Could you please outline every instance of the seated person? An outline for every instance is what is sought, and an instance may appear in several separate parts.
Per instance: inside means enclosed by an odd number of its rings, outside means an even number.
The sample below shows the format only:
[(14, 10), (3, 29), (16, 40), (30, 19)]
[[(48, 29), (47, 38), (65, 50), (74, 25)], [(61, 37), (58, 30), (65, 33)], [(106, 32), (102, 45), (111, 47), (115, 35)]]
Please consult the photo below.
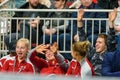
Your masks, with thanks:
[(70, 76), (75, 75), (73, 76), (77, 77), (81, 76), (81, 78), (85, 78), (85, 77), (94, 75), (94, 70), (92, 65), (89, 60), (88, 60), (86, 56), (87, 54), (88, 48), (90, 44), (91, 43), (87, 40), (85, 41), (78, 41), (74, 43), (73, 42), (72, 49), (72, 53), (71, 54), (73, 58), (71, 62), (67, 72), (66, 75), (72, 75)]
[[(49, 75), (64, 75), (66, 72), (69, 66), (69, 62), (66, 60), (64, 58), (59, 52), (58, 49), (58, 45), (56, 42), (52, 45), (48, 44), (45, 45), (45, 44), (38, 45), (35, 49), (31, 50), (30, 54), (29, 55), (30, 60), (33, 64), (35, 66), (36, 72), (39, 72), (41, 76), (42, 74), (43, 76), (46, 75), (48, 76)], [(37, 53), (45, 55), (46, 59), (40, 58), (41, 57), (36, 56)]]
[[(95, 43), (99, 33), (105, 33), (106, 31), (106, 21), (104, 20), (98, 21), (100, 20), (83, 20), (83, 27), (85, 30), (86, 31), (88, 40), (92, 43), (93, 46), (95, 46)], [(81, 6), (80, 4), (79, 9), (89, 9), (87, 10), (96, 9), (94, 10), (98, 9), (102, 9), (99, 5), (93, 2), (93, 0), (80, 0), (81, 2)], [(86, 12), (88, 11), (84, 12), (84, 14), (83, 18), (87, 18), (85, 19), (90, 18), (107, 18), (107, 13), (105, 12)], [(75, 38), (75, 36), (77, 33), (77, 26), (76, 28), (77, 21), (75, 20), (74, 19), (72, 27), (74, 28), (71, 30), (69, 31), (73, 32), (73, 38)], [(73, 12), (71, 15), (72, 18), (77, 18), (77, 12)], [(71, 29), (71, 27), (69, 27), (70, 29)]]
[[(56, 42), (60, 43), (58, 44), (59, 46), (59, 50), (64, 51), (70, 51), (71, 40), (70, 39), (70, 35), (67, 29), (68, 25), (69, 24), (67, 19), (57, 19), (60, 18), (69, 18), (69, 13), (67, 12), (52, 12), (48, 14), (48, 17), (51, 18), (56, 18), (54, 19), (46, 20), (45, 23), (42, 28), (44, 29), (42, 29), (45, 35), (45, 36), (43, 35), (40, 40), (41, 45), (43, 43), (47, 44)], [(66, 5), (66, 1), (68, 0), (54, 0), (54, 9), (67, 9)], [(71, 59), (71, 55), (66, 53), (64, 55), (64, 53), (62, 54), (66, 57), (64, 58)]]
[[(22, 38), (23, 38), (23, 37), (28, 39), (33, 43), (39, 42), (38, 41), (38, 40), (41, 36), (42, 34), (42, 30), (43, 20), (40, 20), (40, 16), (42, 19), (42, 17), (46, 17), (47, 16), (47, 12), (35, 12), (29, 11), (29, 12), (27, 11), (23, 12), (25, 11), (21, 11), (19, 12), (15, 12), (15, 15), (12, 17), (17, 18), (34, 18), (33, 20), (29, 19), (31, 20), (25, 19), (26, 20), (20, 19), (12, 19), (10, 30), (11, 33), (10, 34), (5, 36), (5, 40), (4, 41), (7, 47), (8, 47), (9, 42), (14, 41), (17, 39)], [(25, 3), (25, 4), (20, 7), (20, 9), (48, 9), (45, 5), (39, 4), (39, 0), (29, 0), (29, 1)], [(38, 39), (37, 38), (38, 36)]]
[[(102, 65), (103, 57), (106, 53), (110, 51), (114, 51), (116, 48), (115, 49), (116, 43), (114, 33), (114, 32), (113, 28), (109, 27), (110, 31), (109, 29), (108, 35), (104, 34), (99, 34), (99, 35), (96, 42), (95, 47), (94, 49), (94, 47), (90, 45), (88, 49), (87, 56), (88, 59), (92, 64), (94, 68), (95, 74), (97, 76), (101, 76), (101, 72), (102, 66), (101, 68)], [(77, 37), (80, 41), (84, 41), (88, 38), (87, 37), (84, 30), (82, 23), (82, 19), (84, 14), (84, 10), (82, 9), (80, 9), (78, 13), (77, 19), (78, 31), (79, 39), (77, 35), (76, 39)]]
[[(12, 42), (9, 44), (9, 48), (8, 51), (9, 49), (8, 55), (4, 56), (1, 58), (0, 59), (0, 70), (1, 70), (6, 61), (10, 58), (12, 58), (16, 56), (15, 48), (16, 44), (16, 42)], [(13, 44), (14, 44), (14, 45), (13, 46)]]
[(34, 68), (31, 62), (28, 60), (27, 55), (29, 51), (30, 47), (30, 45), (28, 44), (30, 44), (28, 39), (22, 38), (18, 40), (16, 44), (16, 56), (14, 57), (10, 57), (12, 58), (7, 59), (3, 65), (2, 70), (1, 68), (1, 72), (14, 73), (20, 74), (23, 73), (31, 73), (29, 74), (33, 73), (32, 74), (34, 73)]
[[(120, 51), (118, 50), (117, 50), (113, 52), (109, 52), (105, 54), (102, 65), (102, 75), (105, 76), (115, 76), (113, 77), (117, 76), (115, 77), (120, 77)], [(109, 25), (114, 31), (114, 21), (116, 17), (117, 13), (117, 11), (115, 8), (114, 11), (110, 13), (109, 14)]]

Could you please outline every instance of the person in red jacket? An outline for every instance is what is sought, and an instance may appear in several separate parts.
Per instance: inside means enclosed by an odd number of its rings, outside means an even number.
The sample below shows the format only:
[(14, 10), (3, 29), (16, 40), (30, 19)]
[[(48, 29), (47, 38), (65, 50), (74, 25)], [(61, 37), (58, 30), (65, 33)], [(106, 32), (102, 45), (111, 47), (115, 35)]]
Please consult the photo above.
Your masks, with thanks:
[(8, 51), (9, 54), (5, 56), (4, 55), (1, 59), (0, 57), (0, 72), (2, 68), (7, 59), (11, 58), (15, 56), (16, 56), (15, 47), (16, 46), (12, 44), (17, 42), (10, 42), (9, 45), (9, 53)]
[(27, 58), (27, 54), (30, 48), (29, 49), (29, 44), (30, 44), (28, 39), (22, 38), (18, 40), (16, 44), (16, 54), (18, 54), (14, 57), (8, 59), (4, 64), (1, 71), (3, 72), (7, 72), (10, 73), (8, 72), (15, 73), (19, 73), (17, 74), (22, 73), (34, 73), (34, 68), (32, 64)]
[[(66, 75), (69, 76), (67, 75), (72, 75), (77, 76), (75, 77), (81, 76), (81, 78), (85, 78), (87, 76), (93, 76), (95, 74), (94, 71), (93, 67), (89, 60), (87, 58), (87, 53), (89, 49), (90, 43), (88, 40), (82, 40), (84, 41), (81, 40), (79, 41), (77, 41), (73, 43), (72, 48), (72, 53), (71, 54), (73, 58), (71, 62), (67, 72)], [(77, 22), (78, 27), (83, 25), (82, 24), (82, 23), (79, 21), (83, 19), (82, 18), (84, 14), (84, 13), (83, 9), (80, 9), (78, 13), (78, 24)]]
[[(42, 44), (38, 46), (34, 49), (32, 50), (29, 56), (30, 57), (30, 61), (32, 62), (35, 67), (36, 68), (40, 70), (37, 70), (41, 72), (39, 73), (44, 76), (44, 75), (48, 75), (46, 76), (51, 75), (61, 75), (65, 74), (69, 66), (69, 64), (67, 60), (66, 61), (62, 55), (61, 55), (57, 49), (58, 49), (58, 45), (56, 42), (52, 45), (48, 44), (44, 45), (46, 44)], [(35, 55), (38, 53), (45, 55), (46, 59), (46, 60)]]
[(86, 76), (90, 76), (94, 75), (94, 70), (92, 65), (88, 59), (86, 58), (86, 54), (88, 49), (89, 43), (90, 45), (89, 41), (79, 41), (75, 42), (72, 46), (72, 54), (73, 58), (71, 62), (67, 72), (66, 75), (68, 76), (69, 75), (73, 75), (77, 77), (80, 76), (83, 78)]

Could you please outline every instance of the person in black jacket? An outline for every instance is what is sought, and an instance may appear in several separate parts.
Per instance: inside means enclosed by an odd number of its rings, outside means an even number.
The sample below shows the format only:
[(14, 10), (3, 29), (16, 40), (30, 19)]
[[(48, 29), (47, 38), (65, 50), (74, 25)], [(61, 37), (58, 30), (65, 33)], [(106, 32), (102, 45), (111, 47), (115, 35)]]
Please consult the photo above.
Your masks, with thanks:
[[(116, 50), (115, 46), (116, 46), (115, 34), (114, 29), (112, 26), (109, 26), (109, 31), (107, 35), (105, 34), (99, 34), (99, 35), (96, 41), (95, 46), (96, 47), (90, 46), (88, 49), (87, 57), (92, 64), (94, 68), (95, 74), (97, 76), (101, 76), (101, 72), (103, 59), (104, 55), (108, 52), (114, 51)], [(83, 41), (87, 40), (87, 37), (82, 24), (83, 24), (82, 21), (83, 16), (84, 12), (84, 10), (80, 9), (78, 13), (77, 19), (78, 17), (77, 21), (78, 19), (77, 24), (79, 39), (79, 41)]]
[[(112, 76), (116, 77), (120, 77), (120, 52), (117, 48), (114, 52), (109, 52), (105, 54), (102, 65), (102, 71), (101, 71), (103, 76), (107, 76), (114, 77)], [(115, 29), (113, 28), (115, 28), (114, 23), (114, 21), (117, 15), (117, 9), (113, 9), (115, 10), (109, 13), (109, 21), (111, 28)]]
[[(47, 12), (30, 11), (16, 11), (14, 16), (12, 17), (14, 18), (18, 18), (16, 19), (12, 19), (11, 21), (11, 25), (10, 32), (12, 32), (12, 34), (5, 36), (5, 40), (4, 40), (6, 45), (8, 46), (10, 41), (14, 41), (15, 40), (23, 37), (29, 39), (30, 39), (30, 35), (31, 37), (31, 41), (32, 43), (36, 43), (37, 39), (38, 36), (38, 40), (42, 34), (42, 30), (43, 20), (39, 19), (47, 16)], [(39, 0), (29, 0), (29, 1), (25, 3), (25, 4), (20, 7), (20, 9), (48, 9), (46, 6), (39, 3)], [(22, 20), (24, 19), (18, 19), (21, 18), (33, 18), (31, 19), (26, 19)], [(18, 35), (18, 37), (15, 36)]]

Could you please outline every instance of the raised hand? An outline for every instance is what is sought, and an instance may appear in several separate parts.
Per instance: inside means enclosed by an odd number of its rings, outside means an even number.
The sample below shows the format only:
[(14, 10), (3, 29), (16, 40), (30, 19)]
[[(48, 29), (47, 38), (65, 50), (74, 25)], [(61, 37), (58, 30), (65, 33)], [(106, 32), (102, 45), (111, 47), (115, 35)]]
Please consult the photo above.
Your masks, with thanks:
[(58, 49), (58, 45), (57, 42), (53, 42), (55, 43), (51, 46), (50, 45), (50, 50), (55, 54), (56, 54)]
[(109, 27), (112, 28), (114, 27), (114, 21), (117, 15), (117, 9), (116, 8), (111, 12), (109, 14)]
[(36, 48), (36, 52), (38, 53), (45, 54), (45, 51), (49, 49), (47, 48), (50, 47), (50, 44), (45, 44), (47, 45), (44, 44), (40, 44), (42, 45), (38, 45)]
[(78, 28), (81, 28), (82, 26), (82, 21), (84, 13), (84, 10), (83, 9), (79, 9), (77, 17), (77, 24)]
[(84, 10), (83, 9), (79, 9), (77, 16), (77, 20), (80, 21), (82, 21), (84, 13)]
[(109, 21), (114, 22), (115, 19), (117, 15), (117, 9), (116, 8), (111, 12), (109, 14)]

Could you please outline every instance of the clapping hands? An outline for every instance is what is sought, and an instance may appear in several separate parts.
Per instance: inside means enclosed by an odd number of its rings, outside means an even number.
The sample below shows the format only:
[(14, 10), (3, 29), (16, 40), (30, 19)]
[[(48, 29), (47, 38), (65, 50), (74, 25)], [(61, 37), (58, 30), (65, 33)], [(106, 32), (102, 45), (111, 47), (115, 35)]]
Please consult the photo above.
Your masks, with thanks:
[(42, 45), (38, 45), (36, 48), (36, 52), (38, 53), (45, 54), (45, 51), (48, 50), (49, 46), (50, 48), (50, 44), (45, 44), (47, 45), (44, 44), (40, 44)]

